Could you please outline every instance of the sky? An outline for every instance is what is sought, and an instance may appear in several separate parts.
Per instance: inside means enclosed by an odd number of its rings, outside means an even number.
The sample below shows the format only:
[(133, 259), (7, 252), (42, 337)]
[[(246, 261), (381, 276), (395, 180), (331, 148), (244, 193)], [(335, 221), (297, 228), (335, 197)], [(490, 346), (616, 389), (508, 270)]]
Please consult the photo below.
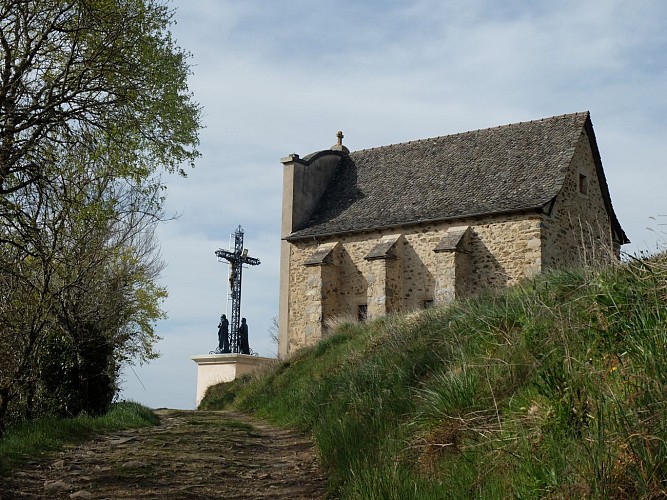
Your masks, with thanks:
[(631, 254), (664, 248), (667, 237), (666, 164), (667, 118), (667, 2), (660, 0), (477, 0), (345, 1), (173, 0), (175, 24), (170, 28), (178, 45), (191, 54), (189, 88), (203, 108), (202, 156), (186, 178), (167, 177), (167, 214), (178, 216), (158, 228), (165, 268), (160, 282), (170, 290), (164, 306), (169, 318), (157, 324), (161, 357), (150, 364), (125, 368), (121, 398), (138, 401), (151, 407), (195, 408), (196, 366), (190, 356), (208, 353), (216, 347), (218, 318), (228, 311), (227, 265), (216, 261), (214, 250), (230, 248), (230, 236), (240, 224), (245, 229), (245, 246), (262, 264), (243, 271), (242, 316), (247, 317), (251, 349), (263, 356), (276, 357), (277, 347), (269, 334), (278, 311), (282, 158), (293, 152), (302, 156), (335, 145), (337, 130), (344, 131), (344, 143), (351, 151), (582, 111), (590, 111), (615, 211), (631, 242), (622, 249)]

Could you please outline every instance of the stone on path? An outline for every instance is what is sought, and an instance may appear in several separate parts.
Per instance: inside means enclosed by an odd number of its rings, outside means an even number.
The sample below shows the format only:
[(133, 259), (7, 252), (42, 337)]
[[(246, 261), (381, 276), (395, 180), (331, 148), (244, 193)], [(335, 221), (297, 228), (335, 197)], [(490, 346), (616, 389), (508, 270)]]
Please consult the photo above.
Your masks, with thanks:
[(49, 492), (68, 491), (72, 489), (72, 485), (63, 481), (59, 480), (53, 481), (46, 481), (44, 484), (44, 491)]
[(93, 494), (88, 491), (84, 490), (81, 490), (76, 492), (69, 495), (70, 499), (85, 499), (92, 498)]

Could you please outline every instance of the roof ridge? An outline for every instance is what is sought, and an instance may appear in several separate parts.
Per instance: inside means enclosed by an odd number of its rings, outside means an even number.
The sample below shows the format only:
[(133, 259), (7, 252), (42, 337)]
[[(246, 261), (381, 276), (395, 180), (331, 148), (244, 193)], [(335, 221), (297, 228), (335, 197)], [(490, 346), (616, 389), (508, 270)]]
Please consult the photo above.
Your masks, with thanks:
[(575, 117), (579, 115), (587, 116), (591, 113), (587, 110), (578, 112), (555, 115), (538, 119), (516, 122), (490, 127), (475, 129), (467, 131), (448, 134), (421, 139), (412, 140), (395, 143), (352, 151), (351, 154), (357, 153), (407, 145), (415, 143), (420, 143), (448, 137), (454, 137), (483, 132), (520, 125), (542, 122), (558, 118)]

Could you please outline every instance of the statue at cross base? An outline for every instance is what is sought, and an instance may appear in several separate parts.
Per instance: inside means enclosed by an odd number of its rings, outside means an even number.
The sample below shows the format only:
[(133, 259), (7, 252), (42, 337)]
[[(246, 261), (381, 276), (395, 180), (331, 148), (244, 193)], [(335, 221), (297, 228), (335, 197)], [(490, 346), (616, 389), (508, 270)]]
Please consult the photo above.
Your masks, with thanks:
[(245, 317), (239, 325), (241, 302), (241, 286), (242, 272), (244, 265), (253, 266), (261, 264), (259, 259), (248, 256), (248, 250), (243, 248), (243, 241), (244, 233), (243, 228), (239, 225), (234, 234), (234, 250), (228, 250), (220, 249), (215, 252), (219, 262), (226, 261), (230, 264), (230, 280), (231, 320), (229, 324), (229, 332), (228, 343), (224, 343), (224, 334), (221, 339), (221, 330), (223, 330), (223, 322), (222, 317), (219, 327), (219, 344), (217, 349), (210, 353), (233, 353), (252, 354), (248, 340), (248, 329)]

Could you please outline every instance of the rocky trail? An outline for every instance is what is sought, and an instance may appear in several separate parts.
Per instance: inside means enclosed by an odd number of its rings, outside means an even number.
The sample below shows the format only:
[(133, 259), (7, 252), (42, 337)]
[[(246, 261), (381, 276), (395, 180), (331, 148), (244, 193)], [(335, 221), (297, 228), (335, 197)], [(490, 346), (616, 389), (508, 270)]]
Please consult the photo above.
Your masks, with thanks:
[(40, 462), (34, 462), (13, 473), (7, 478), (0, 478), (0, 500), (19, 498), (162, 499), (263, 499), (268, 498), (303, 499), (324, 498), (325, 482), (310, 441), (294, 431), (276, 428), (246, 415), (224, 411), (157, 410), (161, 423), (155, 427), (122, 431), (103, 435), (92, 440), (74, 445)]

